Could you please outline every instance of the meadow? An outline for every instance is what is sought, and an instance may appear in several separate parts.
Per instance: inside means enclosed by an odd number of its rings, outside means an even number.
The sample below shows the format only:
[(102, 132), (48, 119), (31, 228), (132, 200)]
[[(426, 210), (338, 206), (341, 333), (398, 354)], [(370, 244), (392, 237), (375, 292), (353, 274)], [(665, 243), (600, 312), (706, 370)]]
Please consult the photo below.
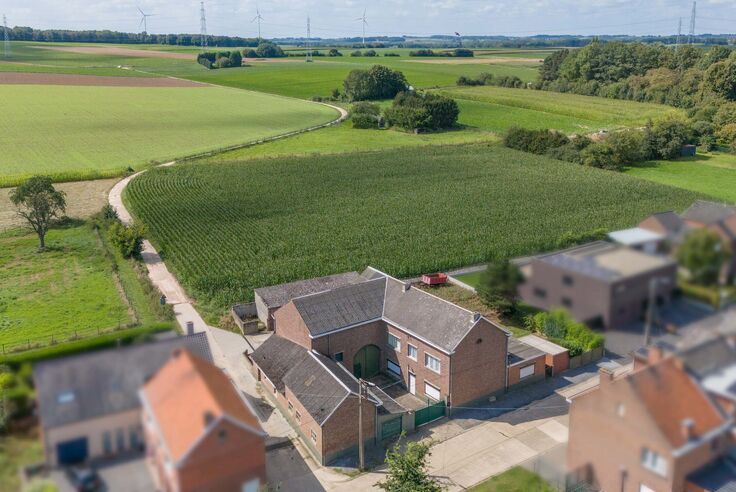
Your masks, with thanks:
[(619, 174), (592, 169), (506, 149), (495, 144), (425, 147), (409, 152), (402, 150), (329, 156), (272, 158), (218, 164), (192, 163), (153, 169), (133, 180), (123, 196), (135, 215), (148, 225), (152, 241), (210, 321), (216, 321), (230, 304), (252, 299), (254, 288), (293, 280), (374, 266), (400, 277), (480, 263), (495, 254), (518, 255), (544, 250), (564, 233), (627, 227), (651, 213), (666, 209), (683, 209), (700, 195)]
[(699, 154), (695, 157), (683, 158), (673, 161), (656, 161), (645, 163), (639, 166), (627, 168), (626, 173), (636, 177), (709, 195), (714, 198), (727, 202), (736, 203), (736, 158), (733, 154), (722, 152)]
[(244, 143), (328, 122), (337, 117), (337, 111), (325, 106), (253, 92), (216, 87), (145, 87), (0, 85), (0, 98), (3, 102), (3, 118), (1, 122), (0, 187), (13, 185), (33, 174), (48, 174), (59, 180), (78, 180), (122, 175), (129, 167), (137, 170), (156, 162), (162, 162), (187, 155)]

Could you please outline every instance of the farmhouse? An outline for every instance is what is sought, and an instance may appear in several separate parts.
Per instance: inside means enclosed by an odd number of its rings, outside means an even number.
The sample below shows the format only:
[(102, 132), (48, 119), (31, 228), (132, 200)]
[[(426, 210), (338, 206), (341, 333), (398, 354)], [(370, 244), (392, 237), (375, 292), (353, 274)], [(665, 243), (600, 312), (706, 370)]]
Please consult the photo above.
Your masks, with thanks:
[(654, 288), (658, 305), (669, 301), (676, 286), (677, 265), (674, 261), (665, 257), (647, 254), (631, 248), (602, 241), (592, 243), (522, 260), (519, 265), (526, 279), (520, 288), (520, 295), (524, 301), (533, 306), (543, 309), (565, 307), (575, 319), (593, 326), (615, 329), (642, 318), (646, 311), (650, 296), (650, 288)]
[[(706, 229), (715, 233), (720, 237), (725, 251), (731, 253), (736, 252), (736, 206), (728, 205), (710, 201), (698, 200), (679, 216), (672, 211), (655, 214), (645, 219), (638, 226), (642, 228), (665, 235), (669, 243), (676, 249), (682, 242), (689, 231), (696, 229)], [(721, 274), (721, 280), (726, 281), (736, 275), (736, 255), (731, 254), (729, 259), (723, 267)]]
[[(442, 407), (462, 404), (505, 391), (509, 385), (508, 374), (514, 370), (515, 382), (544, 376), (543, 353), (518, 344), (509, 357), (509, 332), (478, 314), (466, 310), (369, 267), (361, 276), (362, 281), (294, 298), (273, 313), (275, 334), (249, 356), (254, 372), (269, 396), (284, 408), (322, 462), (328, 462), (340, 455), (354, 451), (357, 441), (357, 410), (358, 378), (369, 380), (386, 374), (402, 383), (409, 393)], [(364, 412), (366, 435), (375, 436), (374, 442), (412, 427), (407, 411), (376, 387), (369, 391), (371, 410)], [(329, 396), (312, 403), (309, 396), (316, 394)]]
[(568, 448), (568, 466), (577, 477), (601, 490), (641, 491), (665, 490), (694, 492), (732, 490), (736, 480), (736, 468), (729, 453), (734, 444), (734, 412), (736, 400), (736, 352), (732, 345), (719, 337), (666, 355), (657, 347), (648, 347), (646, 360), (640, 354), (633, 372), (621, 374), (602, 368), (599, 387), (573, 399), (570, 412), (570, 436)]
[(34, 365), (33, 374), (37, 395), (39, 417), (46, 462), (50, 466), (58, 466), (142, 450), (144, 445), (141, 421), (141, 406), (137, 393), (148, 378), (154, 375), (166, 362), (174, 349), (185, 348), (205, 360), (212, 361), (209, 345), (204, 332), (191, 335), (42, 362)]
[(175, 349), (168, 362), (140, 390), (147, 455), (163, 490), (174, 492), (212, 491), (217, 492), (257, 492), (266, 479), (265, 466), (265, 435), (254, 411), (223, 372), (214, 365), (184, 349)]

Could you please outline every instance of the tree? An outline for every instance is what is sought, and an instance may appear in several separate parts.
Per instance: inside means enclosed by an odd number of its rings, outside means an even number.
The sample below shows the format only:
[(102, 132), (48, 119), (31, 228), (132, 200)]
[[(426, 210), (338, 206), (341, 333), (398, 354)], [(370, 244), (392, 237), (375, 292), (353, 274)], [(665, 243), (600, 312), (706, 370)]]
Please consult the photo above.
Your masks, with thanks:
[(277, 45), (271, 42), (267, 41), (262, 41), (258, 46), (256, 50), (256, 54), (261, 58), (278, 58), (286, 56), (282, 49)]
[(108, 236), (112, 244), (117, 247), (125, 258), (139, 257), (142, 250), (143, 239), (146, 231), (144, 226), (137, 223), (127, 226), (116, 220), (110, 227), (108, 231)]
[(436, 130), (450, 128), (456, 124), (459, 113), (459, 107), (454, 99), (449, 97), (430, 93), (400, 92), (395, 98), (391, 107), (385, 111), (386, 120), (392, 125), (400, 127), (406, 130), (425, 129)]
[(392, 448), (387, 451), (386, 458), (388, 469), (385, 479), (377, 483), (377, 487), (387, 492), (438, 492), (445, 490), (443, 486), (429, 475), (428, 470), (427, 459), (430, 455), (430, 444), (425, 442), (411, 442), (407, 443), (403, 452), (401, 448), (401, 439)]
[(404, 75), (400, 72), (381, 65), (374, 65), (370, 69), (366, 70), (357, 69), (350, 72), (344, 82), (344, 92), (348, 99), (352, 101), (387, 99), (393, 98), (400, 92), (406, 90), (408, 84)]
[(10, 195), (10, 200), (17, 208), (17, 214), (26, 221), (31, 229), (37, 234), (39, 241), (39, 250), (45, 250), (45, 236), (53, 222), (64, 214), (66, 207), (65, 193), (54, 188), (50, 177), (36, 176), (29, 179), (12, 191)]
[(482, 300), (490, 307), (502, 315), (507, 315), (512, 313), (516, 306), (519, 285), (524, 281), (523, 276), (518, 267), (507, 259), (490, 262), (487, 267), (480, 280), (477, 291)]
[(232, 67), (241, 67), (242, 65), (242, 56), (240, 52), (236, 50), (235, 50), (231, 52), (229, 57), (230, 61)]
[(728, 100), (736, 100), (736, 60), (730, 59), (712, 64), (706, 71), (704, 81), (707, 87), (718, 95)]
[(652, 126), (648, 125), (645, 130), (645, 139), (646, 153), (649, 158), (673, 159), (681, 155), (682, 146), (688, 143), (692, 139), (691, 130), (685, 122), (671, 118), (659, 122)]
[(677, 257), (681, 265), (689, 271), (693, 282), (703, 285), (712, 285), (716, 283), (726, 256), (720, 237), (714, 232), (704, 229), (697, 229), (688, 233), (677, 252)]

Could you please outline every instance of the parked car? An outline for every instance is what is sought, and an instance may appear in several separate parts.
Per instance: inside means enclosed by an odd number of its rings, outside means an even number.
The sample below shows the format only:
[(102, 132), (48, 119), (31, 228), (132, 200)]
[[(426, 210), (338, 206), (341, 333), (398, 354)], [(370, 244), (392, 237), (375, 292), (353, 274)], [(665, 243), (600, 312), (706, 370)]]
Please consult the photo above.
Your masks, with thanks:
[(71, 484), (77, 492), (96, 492), (104, 490), (103, 482), (95, 470), (91, 468), (77, 467), (71, 467), (66, 469), (66, 474)]

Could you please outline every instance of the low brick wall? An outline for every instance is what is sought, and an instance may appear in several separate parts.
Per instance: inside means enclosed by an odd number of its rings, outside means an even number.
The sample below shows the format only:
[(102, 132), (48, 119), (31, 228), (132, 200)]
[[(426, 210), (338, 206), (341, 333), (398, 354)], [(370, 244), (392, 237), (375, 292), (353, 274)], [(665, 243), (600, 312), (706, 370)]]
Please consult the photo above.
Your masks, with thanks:
[(584, 366), (601, 359), (603, 356), (604, 347), (600, 347), (589, 351), (585, 352), (575, 357), (571, 357), (569, 361), (569, 369), (575, 369)]

